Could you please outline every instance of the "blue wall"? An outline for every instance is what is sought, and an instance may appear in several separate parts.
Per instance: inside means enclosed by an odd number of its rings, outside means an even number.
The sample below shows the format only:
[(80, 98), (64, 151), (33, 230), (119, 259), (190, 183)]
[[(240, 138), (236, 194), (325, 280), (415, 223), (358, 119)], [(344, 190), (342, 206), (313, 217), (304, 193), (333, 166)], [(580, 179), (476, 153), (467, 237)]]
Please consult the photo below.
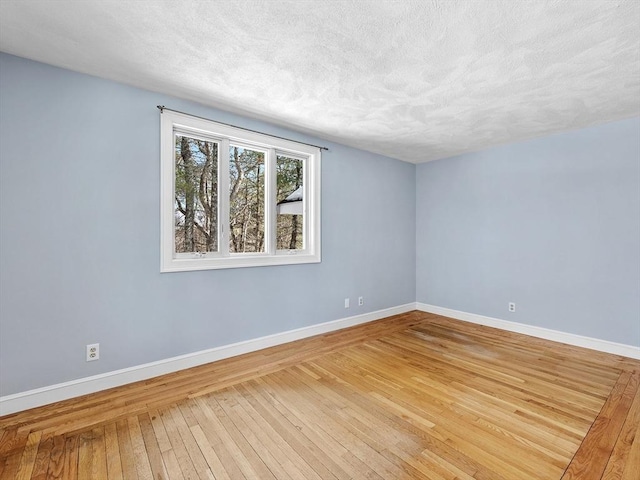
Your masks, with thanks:
[[(419, 165), (417, 169), (417, 285), (416, 298), (419, 302), (640, 347), (640, 118), (635, 118)], [(516, 302), (516, 312), (508, 313), (508, 302)]]
[[(627, 120), (415, 166), (170, 97), (6, 55), (0, 53), (0, 396), (416, 301), (640, 347), (640, 119)], [(157, 104), (264, 132), (329, 146), (323, 154), (322, 259), (321, 264), (159, 274), (159, 116)], [(100, 362), (84, 362), (84, 345), (101, 342)], [(517, 312), (506, 312), (509, 301), (517, 302)], [(357, 307), (353, 299), (364, 296), (365, 307)], [(345, 296), (353, 300), (349, 310), (342, 308)]]
[[(415, 301), (415, 165), (335, 144), (178, 99), (2, 54), (0, 58), (0, 396), (359, 314)], [(330, 147), (323, 153), (322, 240), (323, 261), (319, 264), (160, 274), (159, 110), (159, 104), (216, 120)], [(84, 345), (95, 342), (101, 345), (101, 361), (88, 363), (84, 360)], [(355, 296), (365, 296), (365, 306), (358, 308)], [(351, 309), (344, 310), (344, 297), (352, 297)]]

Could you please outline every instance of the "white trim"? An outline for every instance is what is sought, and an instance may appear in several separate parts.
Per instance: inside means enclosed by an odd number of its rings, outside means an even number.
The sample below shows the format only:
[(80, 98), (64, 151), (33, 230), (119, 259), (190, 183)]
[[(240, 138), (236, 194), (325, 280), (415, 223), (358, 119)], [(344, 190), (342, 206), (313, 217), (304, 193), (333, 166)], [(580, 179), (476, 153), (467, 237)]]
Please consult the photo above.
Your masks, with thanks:
[(286, 343), (338, 330), (415, 310), (415, 302), (403, 305), (389, 308), (314, 325), (201, 351), (88, 377), (5, 396), (0, 397), (0, 416), (17, 412), (139, 381), (216, 361)]
[(600, 351), (636, 359), (640, 359), (640, 347), (603, 340), (555, 330), (499, 319), (451, 309), (417, 302), (416, 309), (424, 312), (436, 314), (460, 320), (522, 334), (553, 341)]

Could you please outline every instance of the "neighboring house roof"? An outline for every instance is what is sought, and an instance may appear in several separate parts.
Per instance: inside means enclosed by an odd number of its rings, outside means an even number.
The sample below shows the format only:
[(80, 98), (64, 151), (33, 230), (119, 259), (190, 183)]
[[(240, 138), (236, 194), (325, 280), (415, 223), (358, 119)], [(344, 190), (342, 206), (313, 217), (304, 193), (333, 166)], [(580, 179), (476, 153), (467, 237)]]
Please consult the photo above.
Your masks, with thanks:
[(303, 187), (301, 186), (283, 200), (282, 201), (278, 203), (278, 205), (290, 202), (301, 201), (303, 200)]
[(299, 215), (303, 214), (303, 187), (301, 186), (293, 192), (284, 199), (277, 204), (277, 213), (280, 214)]

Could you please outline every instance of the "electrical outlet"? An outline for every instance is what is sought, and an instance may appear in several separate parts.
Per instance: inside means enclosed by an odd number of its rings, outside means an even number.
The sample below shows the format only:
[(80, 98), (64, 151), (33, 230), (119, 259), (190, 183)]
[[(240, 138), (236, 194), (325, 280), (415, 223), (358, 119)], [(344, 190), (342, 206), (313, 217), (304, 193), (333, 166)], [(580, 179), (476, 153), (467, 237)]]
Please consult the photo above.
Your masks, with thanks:
[(516, 304), (512, 302), (511, 301), (508, 305), (508, 308), (509, 312), (515, 312), (516, 310)]
[(345, 298), (344, 303), (344, 308), (346, 309), (350, 307), (350, 300), (349, 298)]
[(358, 304), (359, 306), (363, 306), (364, 304), (364, 300), (362, 296), (361, 295), (358, 299)]
[(86, 345), (86, 360), (87, 362), (91, 361), (95, 361), (99, 359), (99, 343), (95, 343), (97, 344), (92, 344)]

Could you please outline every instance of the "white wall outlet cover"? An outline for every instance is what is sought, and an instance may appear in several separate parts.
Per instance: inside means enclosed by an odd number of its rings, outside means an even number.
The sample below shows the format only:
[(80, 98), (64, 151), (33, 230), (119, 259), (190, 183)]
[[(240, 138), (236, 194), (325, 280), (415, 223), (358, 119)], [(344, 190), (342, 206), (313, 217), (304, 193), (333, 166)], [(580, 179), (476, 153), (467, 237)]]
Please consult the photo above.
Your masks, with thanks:
[(86, 347), (86, 360), (87, 362), (91, 361), (95, 361), (99, 359), (99, 343), (95, 343), (97, 344), (88, 344)]

